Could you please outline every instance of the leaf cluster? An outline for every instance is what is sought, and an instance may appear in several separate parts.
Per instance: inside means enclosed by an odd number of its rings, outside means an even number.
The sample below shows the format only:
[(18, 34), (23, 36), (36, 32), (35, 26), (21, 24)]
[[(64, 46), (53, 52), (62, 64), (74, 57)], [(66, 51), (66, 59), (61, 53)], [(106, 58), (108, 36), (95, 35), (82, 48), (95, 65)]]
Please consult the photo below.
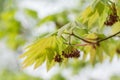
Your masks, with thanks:
[[(120, 30), (120, 23), (119, 19), (120, 15), (120, 9), (117, 7), (120, 7), (119, 2), (120, 4), (120, 1), (116, 2), (112, 2), (109, 0), (104, 0), (106, 1), (100, 0), (95, 0), (93, 4), (89, 6), (77, 17), (76, 21), (68, 23), (58, 30), (53, 34), (51, 36), (44, 38), (41, 39), (32, 44), (33, 45), (28, 46), (25, 53), (21, 55), (21, 58), (25, 57), (25, 59), (23, 63), (24, 67), (27, 67), (33, 64), (34, 64), (34, 68), (36, 68), (46, 61), (47, 71), (55, 65), (55, 61), (54, 60), (56, 55), (59, 55), (59, 57), (57, 56), (57, 60), (63, 58), (65, 55), (61, 57), (63, 51), (65, 51), (65, 53), (71, 54), (72, 48), (67, 48), (71, 46), (74, 48), (83, 52), (84, 53), (82, 59), (82, 60), (86, 61), (87, 56), (89, 56), (89, 61), (91, 64), (95, 64), (97, 62), (103, 62), (106, 57), (109, 57), (111, 62), (112, 58), (113, 60), (114, 55), (118, 55), (119, 57), (120, 51), (120, 42), (119, 38)], [(118, 19), (111, 24), (113, 25), (106, 25), (105, 23), (106, 21), (109, 22), (109, 20), (112, 21), (109, 16), (112, 14), (112, 16), (114, 12), (117, 18)], [(105, 30), (106, 32), (108, 27), (109, 28), (111, 29), (111, 33), (110, 31), (109, 34), (105, 34)], [(62, 60), (59, 61), (62, 62)], [(45, 18), (48, 19), (50, 18)], [(67, 59), (66, 62), (68, 61)], [(112, 7), (112, 11), (111, 9)], [(70, 54), (69, 56), (71, 56)], [(115, 10), (117, 11), (114, 11)]]

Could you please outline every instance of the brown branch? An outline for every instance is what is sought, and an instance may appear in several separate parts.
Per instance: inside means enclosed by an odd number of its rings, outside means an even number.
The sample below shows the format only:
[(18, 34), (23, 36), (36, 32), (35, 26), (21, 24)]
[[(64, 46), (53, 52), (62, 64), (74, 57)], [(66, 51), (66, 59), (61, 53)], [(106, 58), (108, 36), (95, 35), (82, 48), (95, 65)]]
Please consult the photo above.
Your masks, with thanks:
[(83, 44), (71, 44), (63, 42), (65, 43), (63, 44), (74, 46), (84, 46), (91, 45), (89, 43)]
[(84, 39), (78, 36), (73, 33), (66, 33), (64, 34), (68, 34), (73, 36), (87, 43), (94, 44), (95, 44), (95, 43)]
[[(97, 45), (101, 42), (109, 39), (119, 34), (120, 34), (120, 31), (110, 36), (103, 39), (99, 40), (95, 42), (92, 42), (84, 39), (78, 36), (73, 33), (64, 33), (67, 34), (71, 35), (85, 42), (93, 45), (97, 44)], [(81, 44), (76, 44), (76, 46), (83, 46), (88, 45), (86, 44), (82, 45), (84, 44), (79, 45)], [(75, 45), (75, 44), (74, 43), (74, 45)]]
[(103, 41), (108, 40), (108, 39), (113, 37), (119, 34), (120, 34), (120, 31), (110, 36), (103, 39), (97, 41), (97, 43), (99, 43)]
[(73, 33), (70, 35), (72, 35), (77, 38), (87, 43), (94, 44), (94, 42), (89, 41), (82, 38), (78, 36)]

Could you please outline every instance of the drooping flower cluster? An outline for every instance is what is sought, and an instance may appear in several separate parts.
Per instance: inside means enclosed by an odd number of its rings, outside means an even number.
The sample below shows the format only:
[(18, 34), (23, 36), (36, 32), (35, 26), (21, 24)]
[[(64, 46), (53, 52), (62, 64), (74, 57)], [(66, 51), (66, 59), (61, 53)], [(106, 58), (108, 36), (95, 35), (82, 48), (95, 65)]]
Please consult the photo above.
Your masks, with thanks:
[(73, 51), (70, 52), (72, 53), (65, 53), (63, 50), (62, 55), (66, 58), (76, 58), (80, 57), (80, 51), (78, 51), (77, 49)]
[(108, 15), (107, 19), (104, 23), (105, 25), (110, 26), (111, 26), (115, 23), (119, 21), (119, 16), (117, 15), (117, 11), (114, 3), (111, 7), (112, 11), (112, 13)]
[(80, 56), (80, 51), (70, 46), (68, 46), (63, 52), (62, 50), (62, 55), (59, 54), (55, 55), (54, 60), (56, 62), (62, 62), (64, 58), (79, 58)]

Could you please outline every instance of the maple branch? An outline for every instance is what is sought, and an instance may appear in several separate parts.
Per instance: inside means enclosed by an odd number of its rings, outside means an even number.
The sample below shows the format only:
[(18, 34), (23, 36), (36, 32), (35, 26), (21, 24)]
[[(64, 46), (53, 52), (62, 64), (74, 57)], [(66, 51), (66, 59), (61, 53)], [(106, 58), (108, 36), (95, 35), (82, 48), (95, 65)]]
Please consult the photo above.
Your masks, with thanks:
[[(116, 33), (103, 39), (99, 40), (95, 42), (92, 42), (82, 38), (78, 36), (73, 33), (66, 33), (64, 34), (68, 34), (73, 36), (87, 43), (95, 45), (93, 44), (99, 44), (99, 43), (109, 39), (119, 34), (120, 34), (120, 31)], [(75, 44), (78, 46), (84, 46), (79, 44), (77, 44), (79, 45)], [(84, 47), (86, 45), (85, 43)]]
[(110, 36), (103, 39), (97, 41), (96, 43), (99, 43), (103, 41), (108, 40), (108, 39), (113, 37), (119, 34), (120, 34), (120, 31)]
[(94, 44), (96, 43), (94, 42), (92, 42), (82, 38), (78, 36), (73, 33), (64, 33), (67, 34), (71, 35), (87, 43)]
[(78, 36), (73, 33), (71, 35), (87, 43), (94, 44), (94, 42), (89, 41)]

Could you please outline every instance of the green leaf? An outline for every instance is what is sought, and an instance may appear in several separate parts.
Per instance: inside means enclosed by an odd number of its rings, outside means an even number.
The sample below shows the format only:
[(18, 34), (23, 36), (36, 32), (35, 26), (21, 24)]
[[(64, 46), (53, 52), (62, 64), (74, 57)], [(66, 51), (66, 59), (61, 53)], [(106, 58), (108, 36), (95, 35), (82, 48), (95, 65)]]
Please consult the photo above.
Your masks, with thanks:
[(66, 80), (64, 76), (62, 74), (58, 73), (54, 75), (53, 75), (50, 80)]
[(102, 0), (94, 0), (92, 4), (92, 7), (93, 9), (97, 7), (95, 6)]
[(20, 56), (20, 58), (24, 58), (25, 56), (25, 59), (23, 63), (23, 66), (26, 67), (27, 67), (35, 63), (34, 67), (35, 69), (42, 65), (42, 62), (43, 64), (46, 60), (46, 64), (47, 70), (50, 70), (55, 64), (54, 60), (54, 56), (57, 54), (62, 54), (62, 50), (63, 51), (65, 47), (63, 43), (61, 38), (54, 35), (52, 36), (51, 36), (44, 38), (41, 39), (36, 41), (36, 42), (32, 44), (26, 48), (27, 50), (25, 53)]
[(108, 55), (109, 55), (109, 47), (108, 49), (109, 45), (107, 41), (104, 41), (100, 43), (100, 45), (104, 52)]
[(46, 57), (45, 53), (41, 58), (37, 59), (34, 66), (34, 69), (38, 68), (41, 64), (42, 65), (46, 58)]
[(90, 63), (93, 64), (94, 64), (94, 63), (96, 59), (96, 51), (92, 45), (88, 45), (84, 47), (84, 53), (85, 51), (84, 56), (84, 60), (89, 52), (90, 55)]
[(109, 43), (110, 48), (109, 46), (109, 48), (110, 60), (111, 62), (113, 58), (116, 53), (116, 46), (114, 42), (112, 40), (112, 43)]
[(99, 24), (100, 29), (102, 29), (104, 25), (104, 21), (105, 22), (108, 15), (108, 11), (109, 11), (108, 7), (104, 7), (106, 8), (103, 10), (103, 12), (99, 18), (98, 24)]
[(103, 2), (101, 3), (108, 4), (108, 1), (110, 0), (100, 0)]
[[(46, 50), (50, 52), (47, 52), (47, 56), (46, 59), (47, 57), (47, 62), (46, 63), (47, 67), (47, 71), (48, 71), (55, 65), (54, 58), (55, 54), (59, 54), (55, 51), (51, 50), (51, 48), (46, 48), (48, 49)], [(57, 46), (56, 45), (56, 47), (57, 47)]]
[(107, 37), (103, 34), (97, 34), (98, 38), (99, 39), (103, 39)]
[(8, 47), (14, 50), (15, 50), (19, 47), (24, 44), (25, 40), (26, 39), (22, 37), (24, 36), (21, 35), (22, 26), (20, 22), (15, 19), (15, 16), (16, 10), (11, 9), (13, 10), (8, 10), (1, 13), (0, 18), (0, 37), (1, 39), (5, 37), (6, 37), (6, 42)]
[(14, 19), (14, 16), (16, 11), (14, 10), (10, 10), (12, 11), (6, 11), (2, 13), (1, 12), (0, 18), (1, 16), (1, 20), (6, 21), (8, 21)]
[(85, 39), (90, 41), (94, 41), (98, 38), (97, 34), (93, 33), (90, 33), (85, 35)]
[(85, 34), (89, 34), (88, 33), (87, 29), (84, 29), (77, 27), (73, 30), (74, 34), (75, 34), (81, 37), (85, 35)]
[(54, 21), (55, 19), (54, 15), (49, 15), (51, 16), (47, 16), (44, 18), (39, 20), (38, 24), (36, 25), (39, 26), (40, 26), (45, 23), (50, 21)]
[(69, 22), (68, 13), (67, 11), (62, 11), (64, 12), (57, 13), (50, 15), (47, 16), (43, 18), (38, 21), (37, 26), (42, 26), (40, 25), (44, 24), (48, 22), (52, 22), (51, 21), (55, 23), (57, 28), (60, 28)]
[(76, 23), (75, 22), (71, 22), (67, 24), (58, 30), (58, 36), (63, 36), (61, 35), (65, 33), (63, 32), (72, 33), (75, 28), (78, 27)]
[(105, 8), (105, 6), (101, 1), (101, 0), (96, 4), (95, 9), (98, 13), (100, 17), (103, 12)]
[(29, 9), (25, 9), (25, 13), (31, 17), (36, 18), (34, 19), (38, 18), (38, 15), (36, 11)]
[(91, 14), (93, 15), (89, 17), (88, 24), (88, 28), (91, 28), (95, 22), (96, 22), (99, 17), (99, 15), (97, 11), (96, 10), (94, 14)]
[(78, 21), (83, 22), (81, 23), (86, 23), (84, 22), (88, 21), (90, 14), (92, 14), (93, 10), (92, 10), (91, 6), (88, 6), (81, 14), (79, 18), (78, 17)]
[(112, 27), (112, 33), (114, 34), (120, 31), (120, 22), (116, 22)]
[(104, 52), (110, 57), (110, 60), (111, 62), (116, 52), (116, 45), (115, 40), (111, 39), (108, 40), (100, 43), (100, 45)]
[(58, 36), (61, 36), (66, 30), (70, 28), (71, 24), (69, 23), (63, 26), (63, 27), (58, 30)]
[(90, 63), (93, 64), (95, 63), (96, 57), (96, 51), (91, 45), (90, 50)]
[(120, 0), (116, 0), (116, 8), (118, 16), (120, 17)]
[(101, 47), (102, 46), (97, 47), (96, 52), (96, 53), (98, 57), (98, 60), (102, 63), (104, 58), (102, 57), (104, 57), (103, 54), (103, 49)]
[(85, 53), (89, 53), (91, 48), (91, 47), (92, 46), (88, 45), (84, 47), (84, 51)]
[(94, 64), (96, 56), (96, 51), (93, 47), (92, 45), (88, 45), (84, 47), (84, 54), (83, 58), (85, 61), (85, 57), (86, 58), (89, 53), (90, 55), (90, 63), (93, 64)]

